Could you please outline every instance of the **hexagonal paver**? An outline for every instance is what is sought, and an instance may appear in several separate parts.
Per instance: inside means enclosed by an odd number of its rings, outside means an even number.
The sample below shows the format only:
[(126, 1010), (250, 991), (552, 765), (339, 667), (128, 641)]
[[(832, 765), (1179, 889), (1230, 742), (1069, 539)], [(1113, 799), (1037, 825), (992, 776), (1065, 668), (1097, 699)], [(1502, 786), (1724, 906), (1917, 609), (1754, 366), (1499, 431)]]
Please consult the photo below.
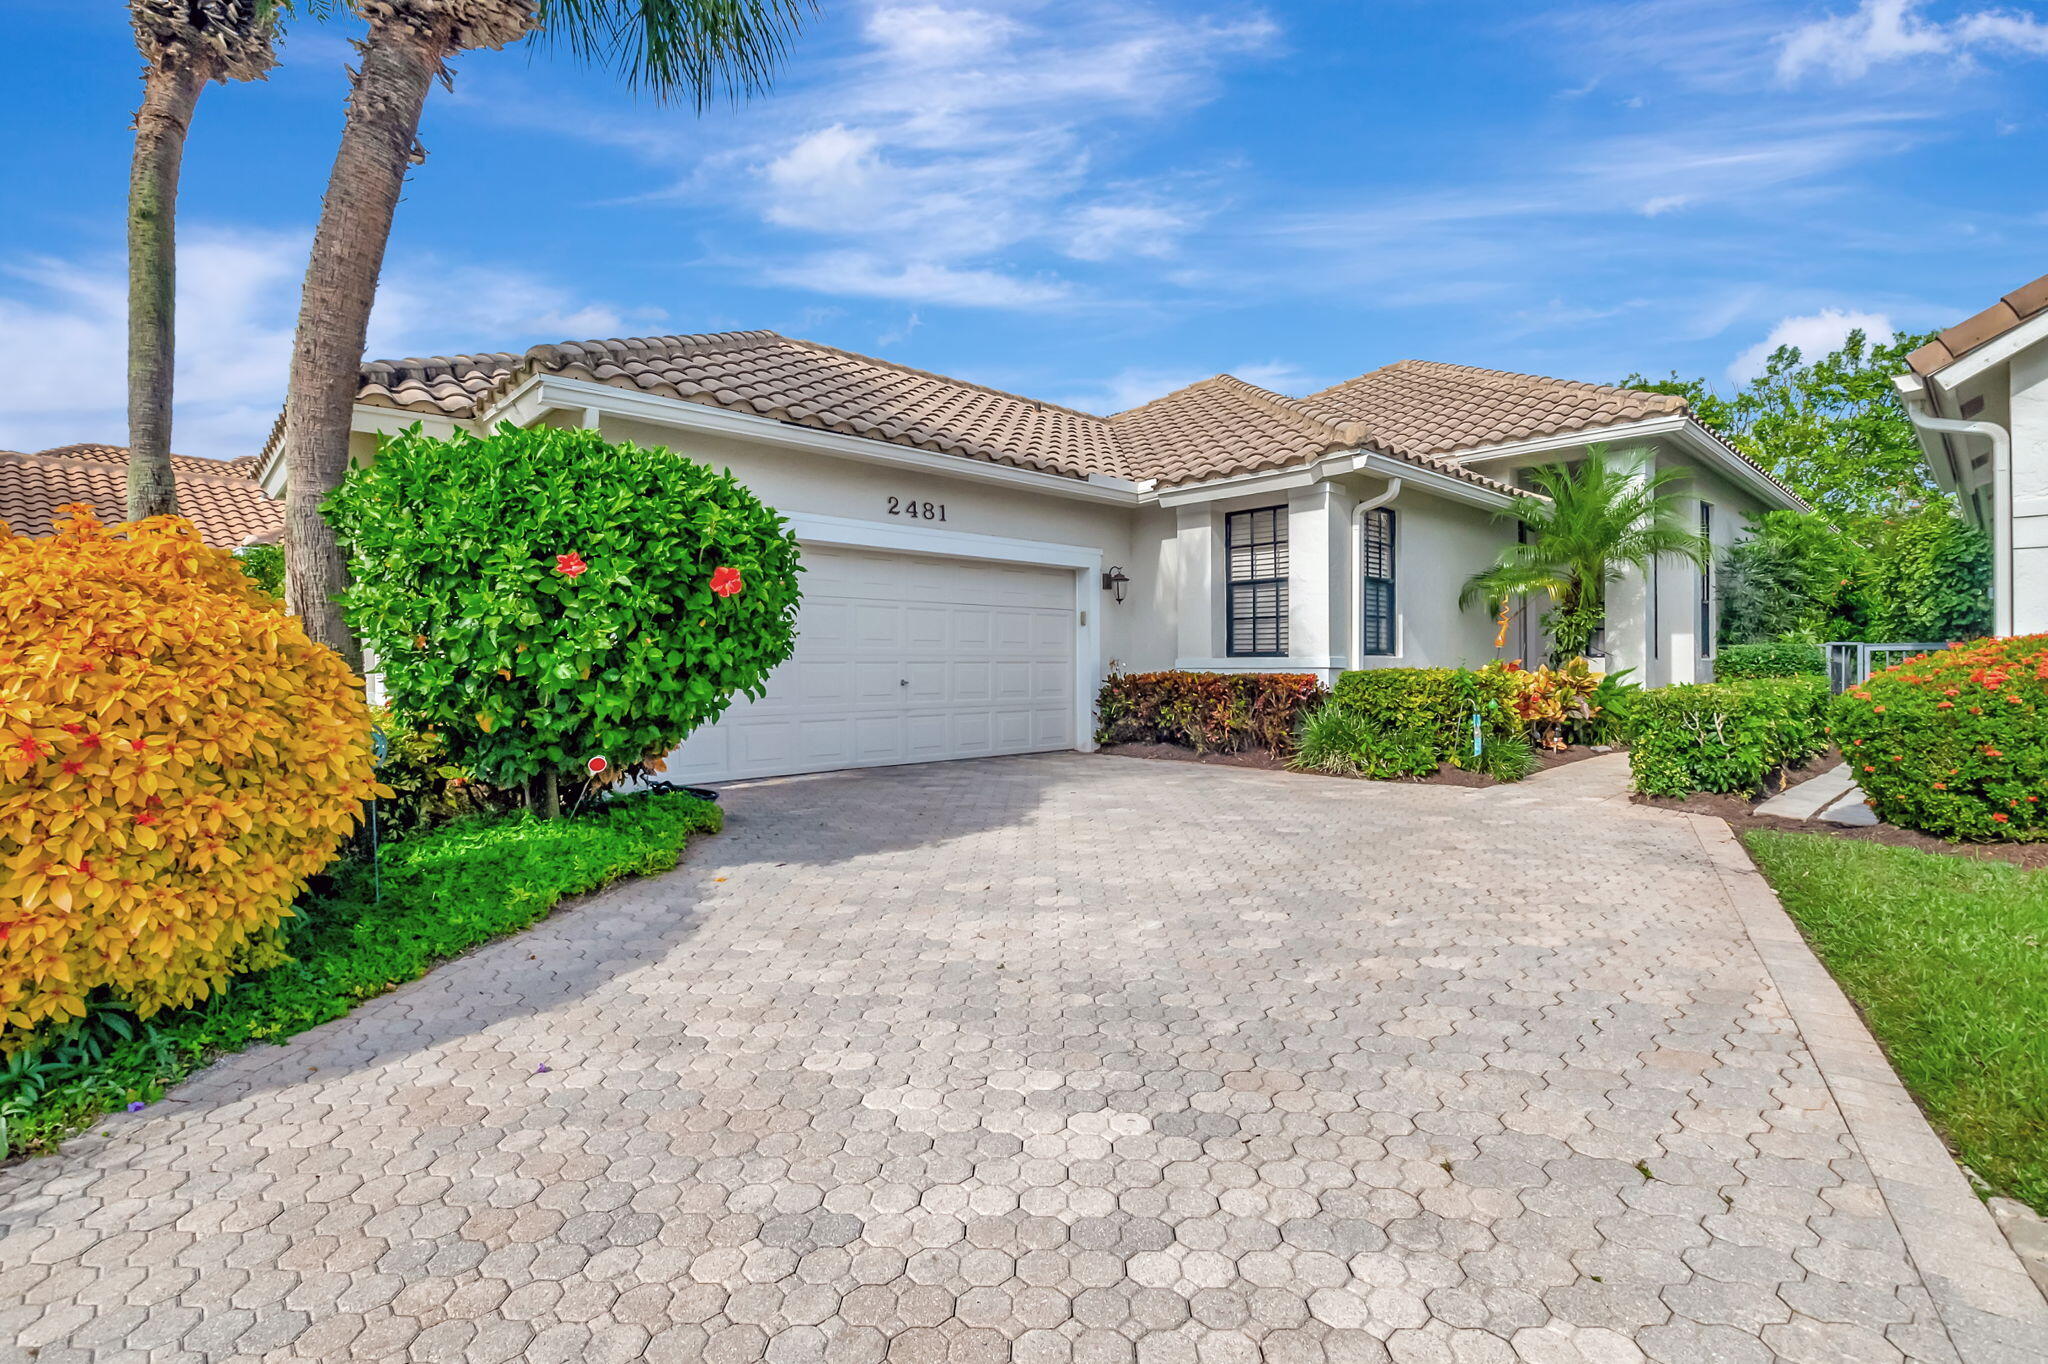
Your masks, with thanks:
[(288, 1043), (227, 1058), (142, 1114), (115, 1118), (59, 1155), (0, 1171), (0, 1333), (44, 1359), (690, 1360), (711, 1364), (1310, 1364), (1954, 1358), (1881, 1190), (1688, 822), (1611, 803), (1056, 755), (751, 783), (727, 792), (728, 829), (693, 845), (683, 869), (602, 894)]

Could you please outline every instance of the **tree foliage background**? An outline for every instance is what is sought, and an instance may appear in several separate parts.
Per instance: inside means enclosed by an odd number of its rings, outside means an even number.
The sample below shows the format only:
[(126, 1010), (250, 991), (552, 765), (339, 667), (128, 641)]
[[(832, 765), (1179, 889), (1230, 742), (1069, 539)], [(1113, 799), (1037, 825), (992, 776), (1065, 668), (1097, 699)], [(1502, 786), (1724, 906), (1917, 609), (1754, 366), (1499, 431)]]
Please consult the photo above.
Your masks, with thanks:
[(1751, 538), (1731, 548), (1721, 568), (1721, 643), (1751, 643), (1783, 638), (1932, 642), (1973, 637), (1990, 629), (1990, 546), (1986, 536), (1959, 517), (1953, 498), (1933, 483), (1891, 378), (1906, 369), (1905, 356), (1928, 339), (1925, 334), (1902, 334), (1877, 343), (1857, 329), (1832, 353), (1809, 362), (1797, 347), (1779, 347), (1761, 373), (1730, 395), (1719, 394), (1702, 378), (1629, 376), (1625, 386), (1684, 397), (1696, 415), (1815, 508), (1810, 514), (1773, 511), (1753, 521)]

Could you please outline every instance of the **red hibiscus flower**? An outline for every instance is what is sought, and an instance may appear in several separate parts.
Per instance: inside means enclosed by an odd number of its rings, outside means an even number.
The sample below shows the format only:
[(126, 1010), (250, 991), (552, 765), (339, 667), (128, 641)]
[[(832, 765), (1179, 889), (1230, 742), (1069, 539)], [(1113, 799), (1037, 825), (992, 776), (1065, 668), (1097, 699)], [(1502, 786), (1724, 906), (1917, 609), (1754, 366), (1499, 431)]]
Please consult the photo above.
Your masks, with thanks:
[(744, 587), (740, 570), (730, 566), (722, 566), (715, 569), (710, 582), (710, 589), (716, 594), (722, 597), (728, 597), (740, 593)]
[(588, 566), (578, 553), (572, 551), (556, 556), (555, 567), (557, 573), (572, 580), (586, 572)]

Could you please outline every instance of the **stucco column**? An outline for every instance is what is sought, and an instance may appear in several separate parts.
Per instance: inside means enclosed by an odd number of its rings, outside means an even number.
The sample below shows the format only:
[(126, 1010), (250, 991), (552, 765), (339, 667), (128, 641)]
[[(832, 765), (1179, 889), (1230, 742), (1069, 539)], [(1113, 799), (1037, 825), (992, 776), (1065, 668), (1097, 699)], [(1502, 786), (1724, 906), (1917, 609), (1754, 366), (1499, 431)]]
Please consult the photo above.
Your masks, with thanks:
[[(1650, 603), (1648, 573), (1630, 569), (1608, 585), (1606, 599), (1604, 671), (1636, 670), (1635, 679), (1647, 678), (1650, 658)], [(1617, 451), (1608, 456), (1637, 483), (1646, 480), (1654, 456), (1648, 448)], [(1673, 640), (1670, 621), (1664, 621), (1665, 640)], [(1674, 680), (1690, 680), (1690, 673), (1673, 673)], [(1667, 580), (1672, 576), (1668, 566), (1662, 576)], [(1676, 667), (1676, 658), (1664, 661)]]
[(1327, 676), (1339, 651), (1335, 632), (1339, 576), (1335, 553), (1344, 543), (1337, 523), (1340, 515), (1331, 482), (1321, 481), (1290, 493), (1288, 504), (1289, 569), (1288, 656)]
[(2011, 630), (2019, 635), (2048, 631), (2048, 344), (2038, 344), (2014, 357), (2010, 368), (2011, 504)]
[(1171, 548), (1177, 567), (1177, 656), (1181, 661), (1221, 658), (1224, 651), (1221, 581), (1222, 557), (1221, 524), (1210, 502), (1178, 507), (1176, 532)]

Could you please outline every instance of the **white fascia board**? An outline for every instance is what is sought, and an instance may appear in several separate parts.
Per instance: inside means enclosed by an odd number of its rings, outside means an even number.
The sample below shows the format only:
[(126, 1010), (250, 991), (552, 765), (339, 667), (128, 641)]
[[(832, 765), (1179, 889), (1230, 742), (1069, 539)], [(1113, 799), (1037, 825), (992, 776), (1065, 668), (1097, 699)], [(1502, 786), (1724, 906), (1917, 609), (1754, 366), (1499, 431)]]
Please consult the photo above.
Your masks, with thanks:
[(822, 544), (1011, 563), (1100, 571), (1105, 551), (1092, 547), (1019, 539), (968, 532), (939, 530), (797, 511), (783, 517), (800, 541)]
[(1691, 419), (1681, 415), (1673, 415), (1508, 442), (1467, 448), (1451, 452), (1441, 457), (1462, 464), (1476, 464), (1505, 458), (1676, 433), (1691, 424)]
[(1453, 452), (1447, 457), (1468, 465), (1516, 456), (1663, 436), (1674, 437), (1703, 462), (1749, 488), (1771, 507), (1800, 511), (1802, 505), (1746, 459), (1737, 454), (1690, 415), (1672, 415)]
[(1509, 493), (1472, 484), (1456, 477), (1406, 460), (1375, 453), (1367, 453), (1360, 458), (1357, 468), (1377, 476), (1396, 479), (1438, 496), (1494, 510), (1504, 510), (1514, 505), (1515, 497)]
[(1381, 453), (1365, 451), (1346, 451), (1295, 466), (1184, 485), (1156, 492), (1145, 498), (1163, 507), (1175, 507), (1257, 493), (1287, 491), (1348, 473), (1363, 472), (1385, 478), (1397, 478), (1432, 494), (1493, 509), (1504, 509), (1513, 503), (1510, 494), (1472, 484), (1453, 475)]
[(1056, 497), (1136, 507), (1140, 496), (1138, 484), (1096, 475), (1085, 479), (1016, 468), (965, 456), (934, 453), (878, 440), (841, 434), (669, 397), (568, 377), (536, 374), (517, 387), (486, 415), (494, 425), (503, 413), (516, 411), (531, 422), (553, 410), (596, 411), (630, 419), (751, 442), (955, 478), (999, 484)]
[(2048, 311), (2044, 311), (1952, 362), (1928, 377), (1929, 386), (1952, 392), (1987, 374), (1991, 369), (2009, 362), (2022, 351), (2048, 338)]
[[(396, 435), (417, 424), (430, 436), (445, 436), (460, 428), (473, 427), (472, 423), (443, 414), (411, 411), (380, 405), (357, 403), (352, 406), (350, 426), (351, 433), (366, 433), (382, 436)], [(285, 497), (288, 483), (281, 440), (257, 473), (257, 480), (267, 495), (280, 501)]]

